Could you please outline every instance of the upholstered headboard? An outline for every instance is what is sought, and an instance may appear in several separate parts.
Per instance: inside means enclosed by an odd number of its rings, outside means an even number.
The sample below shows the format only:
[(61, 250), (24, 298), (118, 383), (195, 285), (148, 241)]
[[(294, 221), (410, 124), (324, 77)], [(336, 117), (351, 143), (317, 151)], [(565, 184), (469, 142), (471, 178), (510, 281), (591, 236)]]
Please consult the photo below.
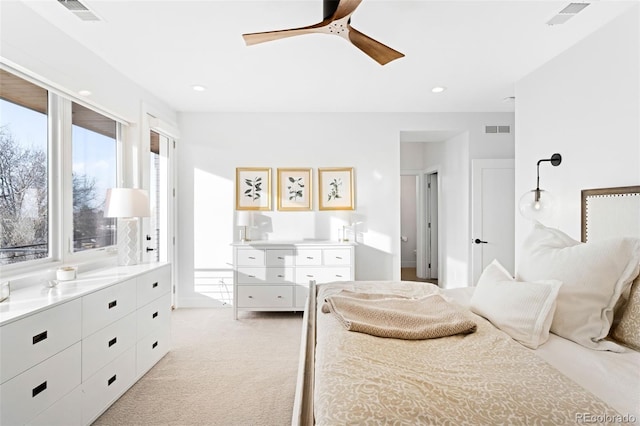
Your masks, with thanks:
[(582, 242), (592, 241), (607, 238), (628, 236), (640, 238), (640, 186), (630, 186), (626, 187), (587, 189), (581, 191), (582, 201)]

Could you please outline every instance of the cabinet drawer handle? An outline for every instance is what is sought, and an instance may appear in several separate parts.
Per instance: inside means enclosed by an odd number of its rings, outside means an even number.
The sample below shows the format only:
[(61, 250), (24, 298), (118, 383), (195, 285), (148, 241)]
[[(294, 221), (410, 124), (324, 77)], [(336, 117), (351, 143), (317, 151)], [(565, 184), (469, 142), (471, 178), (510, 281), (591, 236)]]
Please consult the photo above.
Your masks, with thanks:
[(110, 378), (109, 378), (107, 382), (108, 386), (109, 386), (115, 382), (116, 380), (116, 375), (114, 375)]
[(281, 274), (276, 275), (280, 278), (283, 278), (285, 276)]
[(158, 345), (158, 341), (155, 341), (152, 345), (152, 349), (155, 349)]
[(108, 346), (110, 347), (116, 344), (117, 342), (117, 337), (115, 337), (108, 342)]
[(108, 303), (108, 309), (111, 309), (117, 306), (117, 300), (115, 300)]
[(38, 334), (32, 337), (32, 344), (34, 345), (48, 338), (46, 329), (45, 331)]
[(314, 259), (314, 257), (310, 256), (305, 257), (308, 259)]
[(337, 256), (334, 258), (341, 260), (343, 259), (341, 258), (343, 257)]
[(249, 278), (255, 278), (255, 275), (248, 275)]
[(248, 258), (253, 260), (257, 259), (255, 257), (251, 256), (250, 256)]
[(32, 397), (34, 397), (41, 393), (42, 392), (47, 389), (47, 383), (46, 381), (32, 389)]
[(154, 288), (158, 287), (158, 282), (155, 282), (152, 284), (152, 288)]
[(313, 278), (315, 276), (311, 274), (307, 274), (306, 276), (310, 278)]
[(334, 275), (339, 278), (342, 278), (342, 275), (338, 274)]
[(158, 316), (158, 312), (157, 311), (152, 314), (152, 319), (154, 319)]

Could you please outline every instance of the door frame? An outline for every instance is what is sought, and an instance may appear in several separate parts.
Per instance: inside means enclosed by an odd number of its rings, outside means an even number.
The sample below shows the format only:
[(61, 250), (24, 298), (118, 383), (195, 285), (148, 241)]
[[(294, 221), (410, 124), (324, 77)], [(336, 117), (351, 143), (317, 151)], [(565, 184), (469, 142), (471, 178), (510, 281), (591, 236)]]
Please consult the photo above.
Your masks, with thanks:
[[(418, 278), (426, 279), (433, 278), (429, 276), (428, 263), (426, 259), (428, 253), (427, 242), (427, 219), (428, 213), (427, 181), (428, 175), (440, 173), (440, 166), (435, 166), (425, 169), (419, 170), (411, 169), (401, 170), (400, 176), (416, 176), (417, 180), (416, 201), (416, 274)], [(438, 238), (437, 247), (437, 272), (442, 271), (441, 240), (441, 229), (440, 220), (438, 219), (436, 225)], [(441, 201), (441, 179), (437, 178), (436, 198)], [(442, 217), (441, 204), (438, 200), (437, 207), (437, 214), (438, 218)]]

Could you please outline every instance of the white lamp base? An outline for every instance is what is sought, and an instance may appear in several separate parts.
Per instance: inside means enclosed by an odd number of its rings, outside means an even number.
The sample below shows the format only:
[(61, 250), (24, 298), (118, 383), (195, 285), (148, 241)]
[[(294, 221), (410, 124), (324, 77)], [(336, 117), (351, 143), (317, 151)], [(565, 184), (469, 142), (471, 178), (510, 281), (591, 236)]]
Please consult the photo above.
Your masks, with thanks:
[(135, 265), (139, 263), (138, 250), (138, 235), (137, 218), (121, 218), (122, 231), (118, 237), (118, 264), (121, 266)]

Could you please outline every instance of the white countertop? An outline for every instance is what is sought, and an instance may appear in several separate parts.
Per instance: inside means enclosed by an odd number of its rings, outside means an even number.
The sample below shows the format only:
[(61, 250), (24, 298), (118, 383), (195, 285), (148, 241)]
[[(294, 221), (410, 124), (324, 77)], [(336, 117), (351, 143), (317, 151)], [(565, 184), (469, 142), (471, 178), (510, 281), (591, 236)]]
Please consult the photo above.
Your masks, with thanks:
[(0, 326), (9, 323), (26, 316), (99, 290), (110, 285), (132, 278), (162, 266), (168, 265), (168, 263), (148, 263), (129, 266), (120, 266), (101, 268), (78, 274), (76, 280), (60, 281), (56, 287), (50, 288), (45, 287), (45, 281), (40, 285), (34, 285), (11, 291), (10, 298), (0, 304)]
[(318, 240), (311, 239), (307, 240), (259, 240), (244, 242), (235, 242), (231, 245), (239, 248), (244, 246), (249, 247), (255, 246), (255, 247), (294, 246), (354, 246), (358, 244), (353, 241), (341, 241), (341, 242), (329, 240)]

